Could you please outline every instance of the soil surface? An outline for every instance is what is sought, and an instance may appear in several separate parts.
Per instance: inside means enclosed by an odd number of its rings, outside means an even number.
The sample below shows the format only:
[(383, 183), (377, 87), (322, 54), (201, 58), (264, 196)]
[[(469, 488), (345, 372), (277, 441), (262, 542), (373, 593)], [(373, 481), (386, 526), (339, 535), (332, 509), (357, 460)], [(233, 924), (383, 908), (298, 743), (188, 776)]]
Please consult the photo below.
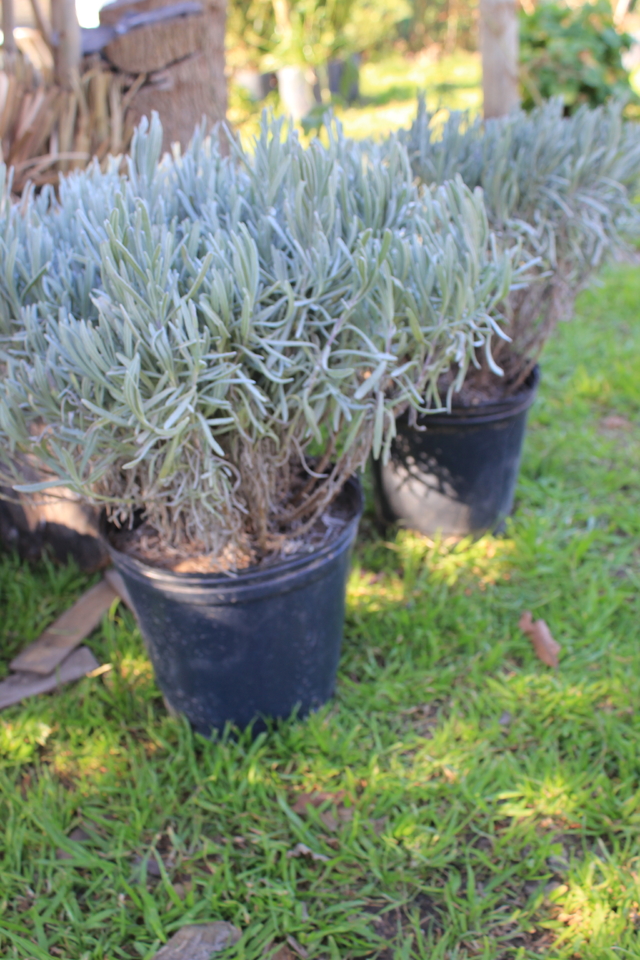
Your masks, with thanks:
[[(526, 393), (532, 383), (532, 374), (522, 383), (516, 386), (520, 371), (519, 367), (511, 371), (505, 371), (505, 375), (501, 377), (486, 369), (476, 370), (471, 368), (466, 377), (461, 390), (453, 394), (452, 403), (453, 407), (473, 407), (493, 403), (499, 403), (522, 393)], [(438, 389), (444, 405), (448, 389), (455, 376), (455, 371), (450, 371), (438, 381)]]
[(222, 552), (216, 555), (209, 554), (202, 543), (194, 544), (192, 553), (168, 545), (159, 532), (144, 520), (131, 530), (110, 525), (107, 536), (113, 548), (150, 566), (179, 573), (230, 573), (251, 568), (263, 569), (281, 562), (295, 555), (303, 555), (311, 553), (337, 538), (354, 516), (354, 499), (351, 490), (345, 488), (313, 527), (301, 537), (292, 536), (285, 539), (282, 548), (259, 557), (256, 551), (250, 544), (242, 545), (228, 544)]

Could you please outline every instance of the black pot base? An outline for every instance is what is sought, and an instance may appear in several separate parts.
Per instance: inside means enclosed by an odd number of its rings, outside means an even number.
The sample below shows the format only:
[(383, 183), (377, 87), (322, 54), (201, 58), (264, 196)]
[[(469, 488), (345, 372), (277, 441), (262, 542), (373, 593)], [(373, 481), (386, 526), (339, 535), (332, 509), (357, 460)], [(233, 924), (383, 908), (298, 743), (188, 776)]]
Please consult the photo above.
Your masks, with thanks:
[(474, 407), (453, 407), (451, 414), (436, 414), (419, 418), (418, 429), (409, 427), (406, 417), (399, 420), (388, 464), (374, 461), (373, 470), (377, 517), (381, 524), (397, 523), (429, 536), (479, 536), (489, 531), (502, 532), (506, 516), (512, 511), (529, 408), (535, 399), (540, 373), (536, 366), (521, 392), (497, 403), (484, 403)]

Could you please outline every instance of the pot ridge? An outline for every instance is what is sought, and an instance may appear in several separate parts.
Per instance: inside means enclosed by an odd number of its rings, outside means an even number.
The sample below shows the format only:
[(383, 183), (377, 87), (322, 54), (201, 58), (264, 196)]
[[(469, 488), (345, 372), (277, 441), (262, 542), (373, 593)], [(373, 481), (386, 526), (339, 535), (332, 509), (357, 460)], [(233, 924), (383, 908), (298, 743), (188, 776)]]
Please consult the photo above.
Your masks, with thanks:
[(523, 386), (515, 395), (496, 400), (483, 400), (476, 404), (462, 404), (453, 399), (451, 411), (424, 415), (418, 418), (421, 426), (438, 425), (445, 425), (453, 420), (457, 423), (469, 422), (478, 424), (495, 422), (502, 419), (506, 416), (515, 416), (529, 408), (535, 400), (540, 380), (540, 367), (536, 365)]

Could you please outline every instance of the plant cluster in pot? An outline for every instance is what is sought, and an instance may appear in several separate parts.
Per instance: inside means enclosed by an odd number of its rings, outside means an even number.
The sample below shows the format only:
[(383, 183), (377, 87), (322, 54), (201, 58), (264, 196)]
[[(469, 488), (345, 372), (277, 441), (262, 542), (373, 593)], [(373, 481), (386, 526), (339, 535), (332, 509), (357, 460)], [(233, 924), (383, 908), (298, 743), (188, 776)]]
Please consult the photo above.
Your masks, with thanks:
[(553, 101), (533, 111), (484, 122), (453, 113), (443, 126), (436, 126), (422, 103), (412, 128), (403, 134), (415, 176), (424, 184), (442, 183), (457, 175), (471, 188), (482, 187), (490, 228), (502, 247), (520, 246), (519, 277), (502, 304), (493, 309), (500, 333), (479, 345), (468, 371), (453, 367), (438, 385), (446, 414), (435, 412), (420, 420), (418, 432), (403, 419), (387, 465), (375, 465), (379, 512), (386, 521), (398, 520), (426, 534), (469, 535), (497, 529), (512, 508), (528, 411), (535, 397), (539, 377), (538, 356), (560, 321), (571, 318), (576, 297), (606, 260), (626, 248), (626, 238), (638, 232), (640, 217), (634, 201), (640, 177), (640, 130), (637, 124), (624, 121), (620, 102), (596, 109), (582, 108), (570, 117), (564, 117), (561, 101)]
[[(64, 178), (58, 193), (27, 194), (18, 206), (2, 205), (0, 272), (15, 290), (14, 307), (2, 316), (0, 434), (6, 472), (16, 468), (18, 454), (36, 457), (50, 474), (46, 487), (60, 483), (104, 510), (104, 529), (111, 555), (125, 581), (161, 687), (168, 703), (201, 731), (314, 709), (332, 695), (340, 647), (348, 557), (361, 509), (361, 494), (353, 475), (373, 450), (378, 457), (391, 447), (397, 416), (409, 408), (421, 409), (452, 360), (464, 365), (495, 296), (508, 284), (509, 258), (494, 258), (485, 232), (482, 199), (458, 181), (417, 196), (404, 148), (388, 146), (384, 163), (370, 162), (337, 134), (327, 149), (316, 141), (305, 151), (293, 133), (267, 120), (250, 157), (235, 145), (229, 158), (201, 131), (183, 156), (159, 159), (162, 133), (157, 119), (136, 133), (126, 175), (96, 167)], [(418, 285), (431, 309), (419, 317), (407, 292)], [(466, 292), (463, 312), (443, 293), (454, 286)]]

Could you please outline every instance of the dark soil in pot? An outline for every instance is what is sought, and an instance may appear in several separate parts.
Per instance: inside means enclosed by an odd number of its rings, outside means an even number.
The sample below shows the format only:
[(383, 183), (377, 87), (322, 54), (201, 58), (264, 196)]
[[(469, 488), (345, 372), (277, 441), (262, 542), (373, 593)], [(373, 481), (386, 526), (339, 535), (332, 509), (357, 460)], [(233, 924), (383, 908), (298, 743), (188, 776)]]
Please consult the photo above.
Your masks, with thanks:
[(351, 479), (337, 500), (337, 512), (349, 517), (314, 550), (233, 573), (179, 573), (151, 566), (114, 548), (107, 538), (109, 552), (127, 587), (161, 689), (170, 707), (186, 716), (197, 731), (206, 735), (230, 722), (242, 728), (252, 723), (254, 731), (264, 728), (266, 720), (289, 717), (296, 709), (301, 717), (325, 703), (333, 695), (343, 632), (345, 589), (351, 551), (362, 509), (362, 495), (358, 481)]
[(512, 510), (528, 413), (537, 393), (539, 370), (536, 366), (519, 392), (497, 400), (476, 399), (475, 404), (453, 405), (451, 413), (436, 414), (419, 418), (417, 430), (409, 426), (406, 417), (397, 421), (398, 434), (393, 443), (388, 465), (374, 460), (373, 469), (377, 516), (383, 524), (396, 522), (427, 535), (461, 536), (478, 535), (498, 529)]

